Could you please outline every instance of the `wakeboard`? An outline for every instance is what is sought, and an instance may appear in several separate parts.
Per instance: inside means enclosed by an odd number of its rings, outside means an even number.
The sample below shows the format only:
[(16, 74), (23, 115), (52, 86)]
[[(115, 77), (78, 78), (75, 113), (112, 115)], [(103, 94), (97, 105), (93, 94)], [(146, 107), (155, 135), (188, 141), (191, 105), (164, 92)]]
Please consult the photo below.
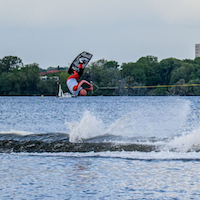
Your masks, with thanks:
[(93, 55), (85, 51), (84, 51), (78, 55), (71, 64), (68, 70), (68, 73), (71, 74), (73, 73), (74, 69), (77, 69), (79, 64), (79, 59), (81, 58), (85, 58), (88, 60), (82, 64), (83, 66), (83, 68), (85, 68), (91, 59)]

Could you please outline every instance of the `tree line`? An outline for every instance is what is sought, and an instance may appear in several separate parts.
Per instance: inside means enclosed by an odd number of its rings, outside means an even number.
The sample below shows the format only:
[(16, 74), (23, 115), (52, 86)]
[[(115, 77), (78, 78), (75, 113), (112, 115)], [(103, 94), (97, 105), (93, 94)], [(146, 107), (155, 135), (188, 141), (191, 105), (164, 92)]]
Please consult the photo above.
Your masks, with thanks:
[[(109, 61), (102, 59), (91, 63), (85, 68), (84, 73), (81, 79), (85, 79), (94, 82), (94, 91), (93, 95), (165, 95), (181, 95), (183, 96), (200, 95), (200, 86), (196, 85), (195, 87), (191, 84), (200, 84), (200, 58), (180, 60), (175, 58), (169, 58), (158, 61), (158, 58), (154, 56), (141, 57), (141, 58), (135, 62), (122, 63), (121, 65), (116, 61)], [(38, 64), (36, 63), (24, 65), (20, 57), (14, 56), (6, 56), (0, 60), (0, 95), (57, 95), (58, 91), (58, 82), (51, 79), (44, 81), (40, 79), (40, 72), (45, 70), (40, 68)], [(59, 72), (52, 74), (48, 74), (48, 77), (55, 76), (59, 76), (59, 82), (62, 86), (62, 89), (67, 92), (66, 81), (69, 75), (67, 72), (67, 68), (58, 67), (50, 69), (59, 69)], [(152, 86), (161, 86), (159, 87), (150, 87)], [(170, 87), (173, 86), (178, 85), (175, 87)]]
[(0, 95), (43, 95), (56, 95), (57, 85), (54, 80), (47, 81), (45, 82), (40, 79), (40, 71), (42, 71), (37, 63), (30, 64), (28, 65), (24, 65), (21, 59), (15, 56), (7, 56), (2, 59), (0, 59)]

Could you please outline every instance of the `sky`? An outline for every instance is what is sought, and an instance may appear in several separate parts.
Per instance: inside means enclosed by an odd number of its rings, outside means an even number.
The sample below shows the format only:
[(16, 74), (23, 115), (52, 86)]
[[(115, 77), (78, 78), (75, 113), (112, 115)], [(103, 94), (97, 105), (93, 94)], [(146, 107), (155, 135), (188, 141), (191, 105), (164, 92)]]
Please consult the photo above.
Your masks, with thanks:
[(83, 51), (87, 51), (93, 54), (92, 62), (94, 62), (100, 59), (113, 60), (119, 63), (136, 62), (139, 58), (149, 55), (156, 56), (160, 60), (172, 57), (180, 59), (195, 59), (195, 44), (200, 43), (200, 0), (0, 0), (0, 59), (10, 55), (20, 57), (24, 64), (38, 63), (41, 68), (46, 69), (51, 66), (55, 67), (60, 66), (60, 67), (69, 66), (76, 56)]

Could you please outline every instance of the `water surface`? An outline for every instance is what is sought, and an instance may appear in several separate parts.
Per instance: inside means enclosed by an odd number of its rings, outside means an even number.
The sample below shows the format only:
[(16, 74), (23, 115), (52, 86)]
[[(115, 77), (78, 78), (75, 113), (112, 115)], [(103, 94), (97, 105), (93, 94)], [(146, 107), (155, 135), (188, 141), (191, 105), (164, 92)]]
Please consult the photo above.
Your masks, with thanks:
[(54, 97), (0, 97), (0, 144), (0, 160), (1, 164), (0, 173), (1, 178), (0, 191), (1, 199), (200, 199), (199, 185), (200, 137), (200, 126), (199, 97), (91, 97), (58, 99)]

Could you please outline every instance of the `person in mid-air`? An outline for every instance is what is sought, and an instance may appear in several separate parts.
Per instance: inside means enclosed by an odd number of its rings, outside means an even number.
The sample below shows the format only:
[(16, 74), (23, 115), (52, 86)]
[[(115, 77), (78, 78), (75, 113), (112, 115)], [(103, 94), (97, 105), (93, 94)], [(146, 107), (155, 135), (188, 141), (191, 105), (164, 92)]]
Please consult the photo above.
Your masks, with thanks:
[[(87, 81), (86, 80), (82, 80), (79, 82), (78, 82), (80, 77), (82, 76), (84, 70), (83, 65), (83, 63), (87, 61), (87, 59), (85, 58), (80, 58), (79, 61), (79, 65), (77, 69), (72, 69), (74, 70), (74, 74), (70, 75), (67, 80), (67, 86), (72, 95), (76, 96), (80, 95), (78, 96), (85, 96), (87, 95), (87, 91), (92, 91), (93, 89), (93, 85)], [(89, 86), (89, 88), (84, 89), (81, 87), (84, 83), (85, 84)]]

